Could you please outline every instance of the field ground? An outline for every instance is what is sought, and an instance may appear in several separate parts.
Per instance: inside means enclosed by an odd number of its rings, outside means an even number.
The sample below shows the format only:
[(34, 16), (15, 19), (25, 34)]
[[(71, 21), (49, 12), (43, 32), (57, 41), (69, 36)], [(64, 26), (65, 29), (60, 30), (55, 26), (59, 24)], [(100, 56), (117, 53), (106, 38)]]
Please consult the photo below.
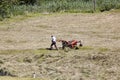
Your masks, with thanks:
[[(4, 22), (0, 22), (0, 75), (14, 76), (17, 77), (28, 77), (32, 78), (33, 73), (35, 72), (36, 74), (36, 78), (51, 80), (118, 80), (120, 79), (119, 74), (120, 76), (120, 62), (119, 64), (120, 58), (120, 14), (119, 10), (118, 12), (110, 11), (112, 12), (95, 13), (91, 14), (92, 13), (84, 13), (86, 14), (80, 13), (66, 13), (60, 14), (54, 13), (56, 14), (42, 14), (30, 17), (22, 17), (18, 16), (12, 19), (3, 21)], [(82, 40), (83, 46), (78, 50), (71, 50), (67, 52), (63, 50), (46, 50), (50, 45), (50, 37), (51, 35), (55, 35), (58, 39), (71, 40), (75, 39), (78, 40)], [(0, 80), (9, 80), (8, 77), (0, 77)], [(57, 46), (61, 48), (61, 43), (57, 41)], [(20, 80), (15, 78), (14, 78), (10, 80)], [(25, 79), (23, 78), (23, 80), (28, 80), (27, 78)], [(33, 79), (28, 79), (31, 80), (35, 80)]]
[(27, 78), (23, 78), (11, 77), (0, 77), (0, 80), (41, 80), (39, 79)]

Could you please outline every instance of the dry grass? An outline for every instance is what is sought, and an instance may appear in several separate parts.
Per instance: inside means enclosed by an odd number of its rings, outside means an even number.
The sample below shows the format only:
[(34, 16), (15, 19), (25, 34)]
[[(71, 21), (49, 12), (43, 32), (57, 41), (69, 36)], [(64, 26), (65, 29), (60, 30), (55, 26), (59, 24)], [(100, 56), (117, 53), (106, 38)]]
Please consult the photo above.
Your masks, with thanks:
[[(19, 20), (16, 22), (12, 21), (7, 24), (1, 24), (0, 29), (0, 63), (1, 67), (0, 67), (3, 71), (4, 72), (6, 71), (11, 74), (18, 77), (31, 77), (34, 72), (36, 72), (36, 77), (39, 78), (45, 79), (46, 78), (52, 80), (119, 80), (120, 70), (119, 71), (120, 63), (119, 65), (120, 57), (120, 38), (119, 40), (120, 35), (119, 33), (120, 29), (119, 24), (120, 26), (120, 12), (106, 12), (102, 13), (87, 14), (75, 13), (53, 14), (44, 15), (37, 17), (33, 17), (21, 20)], [(57, 50), (59, 51), (54, 50), (50, 51), (51, 50), (46, 50), (50, 45), (50, 38), (51, 34), (55, 35), (58, 39), (72, 40), (73, 39), (82, 40), (83, 46), (78, 50), (71, 50), (67, 52), (63, 50)], [(8, 80), (8, 78), (12, 80), (16, 79), (17, 78), (1, 77), (0, 79)], [(61, 43), (57, 42), (58, 47), (61, 47)], [(25, 80), (22, 78), (20, 78), (20, 80)], [(5, 26), (5, 29), (2, 28)], [(24, 79), (27, 80), (29, 79)]]
[(44, 79), (39, 79), (27, 78), (23, 78), (11, 77), (0, 77), (0, 80), (42, 80)]

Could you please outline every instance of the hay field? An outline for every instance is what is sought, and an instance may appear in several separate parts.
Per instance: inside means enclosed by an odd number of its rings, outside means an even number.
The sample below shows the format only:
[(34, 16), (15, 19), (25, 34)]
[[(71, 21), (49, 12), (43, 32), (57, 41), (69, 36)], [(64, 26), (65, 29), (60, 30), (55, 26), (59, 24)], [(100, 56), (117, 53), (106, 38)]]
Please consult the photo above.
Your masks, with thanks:
[[(9, 21), (5, 20), (4, 22), (0, 22), (0, 74), (4, 74), (9, 76), (22, 77), (31, 77), (32, 79), (32, 75), (35, 71), (36, 75), (36, 78), (52, 80), (118, 80), (120, 79), (119, 74), (120, 76), (120, 65), (119, 60), (120, 62), (120, 12), (118, 11), (113, 11), (109, 12), (97, 13), (90, 14), (92, 13), (84, 13), (86, 14), (80, 13), (65, 13), (59, 14), (61, 13), (49, 14), (43, 14), (35, 17), (23, 18), (22, 18), (18, 16)], [(70, 50), (68, 53), (63, 50), (54, 51), (44, 50), (50, 46), (51, 35), (55, 35), (58, 39), (73, 40), (71, 39), (81, 40), (84, 46), (82, 47), (78, 50)], [(61, 43), (57, 42), (57, 46), (61, 48)], [(2, 80), (1, 76), (0, 80)], [(4, 73), (6, 72), (7, 74)]]

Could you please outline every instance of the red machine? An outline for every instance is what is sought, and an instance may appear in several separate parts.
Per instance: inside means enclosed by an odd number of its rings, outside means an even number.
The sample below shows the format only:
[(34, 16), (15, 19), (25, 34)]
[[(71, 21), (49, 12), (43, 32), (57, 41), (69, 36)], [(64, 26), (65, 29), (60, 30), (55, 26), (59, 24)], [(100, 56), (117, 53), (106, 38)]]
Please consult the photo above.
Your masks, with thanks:
[(81, 42), (82, 41), (73, 40), (69, 41), (63, 40), (59, 40), (59, 42), (62, 42), (62, 49), (64, 49), (66, 47), (78, 49), (78, 48), (77, 44), (80, 43), (79, 46), (83, 46)]

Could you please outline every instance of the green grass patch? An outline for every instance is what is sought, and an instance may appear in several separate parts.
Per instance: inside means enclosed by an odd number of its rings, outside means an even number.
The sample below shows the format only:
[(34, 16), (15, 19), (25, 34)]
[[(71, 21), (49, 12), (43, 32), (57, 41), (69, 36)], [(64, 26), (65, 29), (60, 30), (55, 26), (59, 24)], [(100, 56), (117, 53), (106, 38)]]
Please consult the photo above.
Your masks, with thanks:
[(93, 50), (95, 48), (88, 46), (84, 46), (79, 48), (81, 50)]
[(50, 51), (46, 49), (42, 48), (39, 49), (33, 51), (35, 52), (33, 53), (38, 54), (43, 54), (51, 52)]
[[(16, 49), (10, 50), (0, 50), (0, 54), (6, 54), (4, 55), (13, 54), (26, 53), (41, 54), (49, 53), (52, 51), (50, 50), (48, 50), (44, 48), (39, 48), (41, 49), (31, 49), (19, 50), (14, 50)], [(53, 51), (52, 52), (57, 51), (55, 50), (51, 50)]]
[(110, 50), (110, 49), (103, 47), (97, 49), (101, 52), (105, 52)]

